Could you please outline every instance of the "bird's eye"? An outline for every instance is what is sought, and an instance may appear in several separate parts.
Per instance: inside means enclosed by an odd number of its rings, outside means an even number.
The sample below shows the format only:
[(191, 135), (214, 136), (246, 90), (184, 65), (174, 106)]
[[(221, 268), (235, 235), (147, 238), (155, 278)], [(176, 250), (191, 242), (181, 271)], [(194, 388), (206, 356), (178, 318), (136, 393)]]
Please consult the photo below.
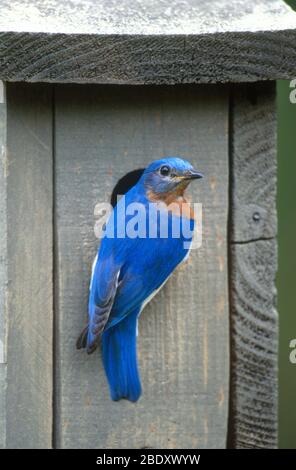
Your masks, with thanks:
[(164, 166), (161, 166), (160, 170), (160, 174), (163, 176), (168, 176), (170, 173), (170, 167), (166, 165), (162, 165)]

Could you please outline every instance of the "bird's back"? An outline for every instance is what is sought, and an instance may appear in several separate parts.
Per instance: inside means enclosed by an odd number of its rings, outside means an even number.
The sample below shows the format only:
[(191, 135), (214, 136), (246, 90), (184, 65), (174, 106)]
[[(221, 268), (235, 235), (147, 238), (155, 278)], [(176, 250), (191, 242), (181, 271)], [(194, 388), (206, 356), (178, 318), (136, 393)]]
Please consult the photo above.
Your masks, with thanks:
[[(125, 197), (125, 206), (135, 202), (142, 204), (145, 211), (141, 212), (140, 224), (145, 225), (145, 237), (130, 238), (127, 233), (125, 238), (103, 239), (98, 261), (100, 263), (100, 257), (110, 256), (110, 252), (115, 250), (116, 263), (121, 266), (119, 278), (119, 284), (107, 325), (106, 329), (114, 325), (137, 307), (141, 307), (147, 298), (163, 284), (177, 266), (185, 258), (189, 251), (192, 238), (192, 232), (194, 224), (193, 220), (186, 220), (163, 209), (158, 215), (157, 219), (151, 222), (152, 216), (148, 214), (152, 203), (144, 197), (135, 197), (135, 187)], [(119, 224), (127, 228), (129, 223), (132, 219), (133, 215), (118, 216), (122, 203), (120, 201), (115, 211), (116, 215), (114, 219), (115, 227)], [(187, 225), (189, 234), (186, 238), (182, 233), (182, 222)], [(149, 231), (157, 237), (151, 237)]]

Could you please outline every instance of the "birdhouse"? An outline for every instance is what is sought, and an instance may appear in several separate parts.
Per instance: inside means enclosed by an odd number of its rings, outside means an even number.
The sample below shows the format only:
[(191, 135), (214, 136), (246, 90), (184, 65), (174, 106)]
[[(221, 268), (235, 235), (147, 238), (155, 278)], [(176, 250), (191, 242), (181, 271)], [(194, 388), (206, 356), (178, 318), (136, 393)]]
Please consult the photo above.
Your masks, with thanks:
[[(275, 80), (296, 77), (296, 16), (282, 0), (228, 1), (87, 1), (73, 2), (29, 0), (22, 3), (0, 1), (0, 120), (1, 168), (0, 179), (1, 249), (0, 282), (0, 446), (10, 448), (240, 448), (277, 447), (277, 362), (278, 328), (275, 282), (277, 259)], [(96, 204), (109, 201), (115, 187), (124, 193), (152, 160), (177, 155), (193, 163), (206, 177), (190, 188), (191, 200), (202, 204), (202, 242), (143, 311), (139, 323), (138, 352), (144, 393), (138, 402), (111, 402), (99, 352), (88, 357), (75, 349), (75, 341), (87, 318), (88, 293), (92, 262), (100, 242), (94, 233)]]

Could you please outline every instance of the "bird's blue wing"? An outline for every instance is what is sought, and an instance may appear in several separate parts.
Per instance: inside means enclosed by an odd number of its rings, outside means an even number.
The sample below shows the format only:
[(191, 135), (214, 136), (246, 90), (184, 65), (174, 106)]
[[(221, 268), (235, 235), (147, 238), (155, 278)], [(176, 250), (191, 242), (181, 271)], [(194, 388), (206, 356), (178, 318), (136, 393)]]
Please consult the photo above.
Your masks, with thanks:
[(112, 251), (101, 249), (93, 268), (90, 286), (89, 305), (89, 319), (87, 339), (87, 351), (90, 353), (96, 348), (100, 334), (101, 334), (107, 322), (111, 311), (118, 286), (118, 282), (120, 271), (120, 266), (115, 261)]
[(106, 324), (105, 329), (112, 327), (120, 321), (137, 307), (141, 308), (146, 302), (165, 282), (179, 263), (181, 263), (186, 256), (188, 249), (184, 248), (179, 239), (138, 239), (125, 242), (125, 262), (122, 266), (119, 279), (120, 283), (118, 287), (114, 303)]

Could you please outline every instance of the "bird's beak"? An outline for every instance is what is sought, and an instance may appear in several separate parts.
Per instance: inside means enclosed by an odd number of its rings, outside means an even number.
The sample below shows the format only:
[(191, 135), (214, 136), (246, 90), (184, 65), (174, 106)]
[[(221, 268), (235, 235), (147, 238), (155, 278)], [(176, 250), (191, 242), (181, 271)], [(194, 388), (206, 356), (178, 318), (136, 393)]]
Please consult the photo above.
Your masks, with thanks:
[(194, 169), (193, 169), (191, 170), (190, 170), (183, 175), (184, 179), (190, 180), (194, 179), (198, 179), (203, 178), (203, 174), (199, 172)]

